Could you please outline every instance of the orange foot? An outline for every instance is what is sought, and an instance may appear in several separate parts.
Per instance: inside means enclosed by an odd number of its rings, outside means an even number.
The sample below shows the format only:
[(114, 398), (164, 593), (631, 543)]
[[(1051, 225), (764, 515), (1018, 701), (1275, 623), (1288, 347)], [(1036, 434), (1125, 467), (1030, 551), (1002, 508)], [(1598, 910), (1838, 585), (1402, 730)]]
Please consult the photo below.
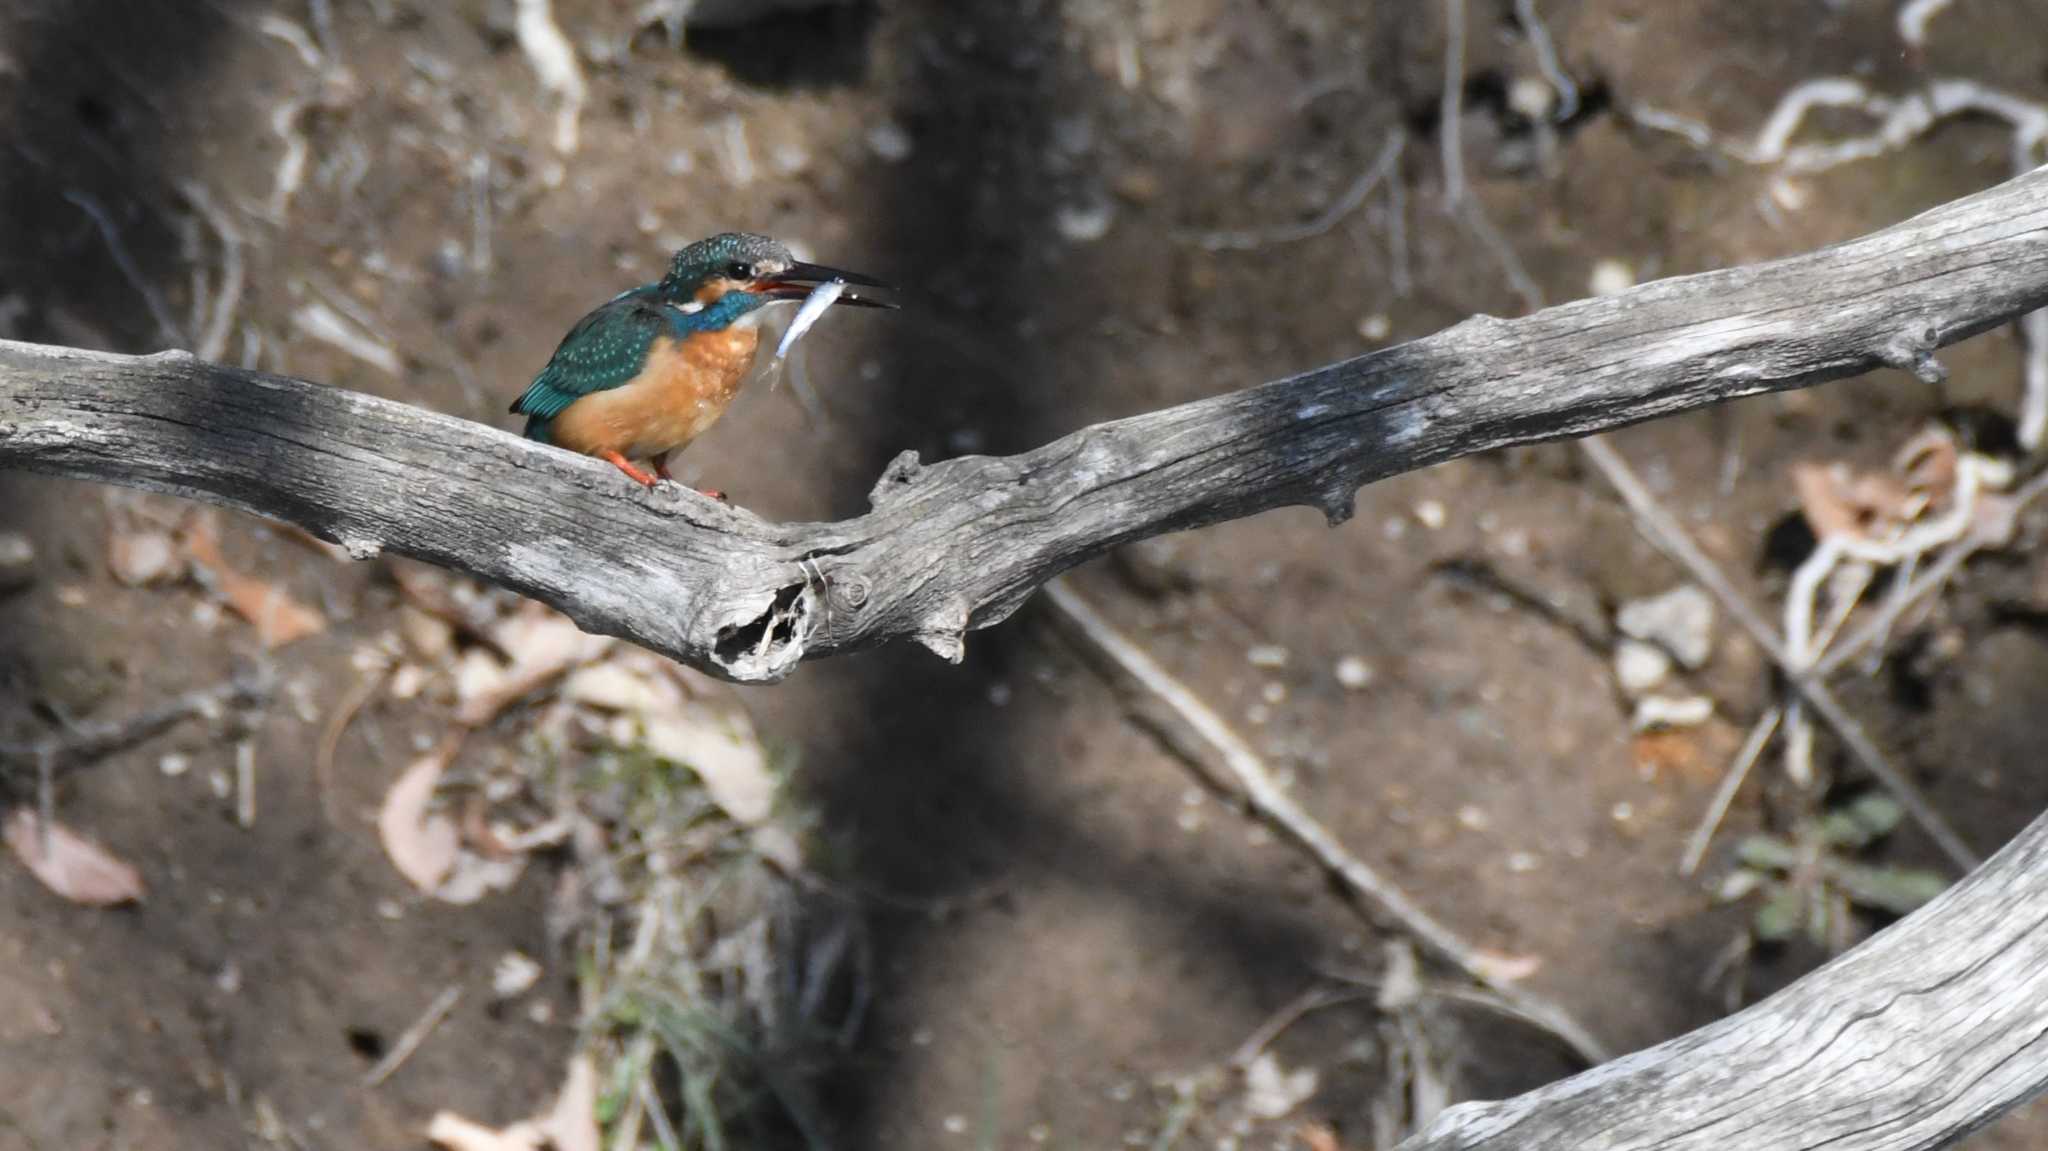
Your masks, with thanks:
[(655, 487), (657, 478), (638, 468), (617, 451), (600, 452), (600, 458), (614, 465), (636, 482), (648, 488)]
[(700, 494), (721, 502), (729, 502), (728, 497), (722, 491), (714, 489), (698, 489)]

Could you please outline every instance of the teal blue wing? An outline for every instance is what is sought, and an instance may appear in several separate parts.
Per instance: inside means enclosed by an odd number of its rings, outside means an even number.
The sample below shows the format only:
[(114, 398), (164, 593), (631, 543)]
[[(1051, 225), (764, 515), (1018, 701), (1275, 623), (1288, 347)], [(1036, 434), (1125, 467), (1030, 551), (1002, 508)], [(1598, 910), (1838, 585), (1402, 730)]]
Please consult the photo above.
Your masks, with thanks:
[(587, 395), (623, 386), (641, 372), (654, 340), (668, 331), (669, 323), (660, 306), (627, 293), (587, 315), (570, 330), (544, 368), (509, 410), (528, 417), (524, 435), (546, 443), (549, 422), (572, 404)]

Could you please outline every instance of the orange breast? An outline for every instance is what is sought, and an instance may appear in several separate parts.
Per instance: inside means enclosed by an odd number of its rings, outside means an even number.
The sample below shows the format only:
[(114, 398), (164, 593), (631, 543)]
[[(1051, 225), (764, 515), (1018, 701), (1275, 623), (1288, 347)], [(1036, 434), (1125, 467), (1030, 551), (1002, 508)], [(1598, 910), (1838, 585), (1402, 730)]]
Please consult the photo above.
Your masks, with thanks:
[(755, 361), (759, 336), (751, 329), (730, 328), (719, 332), (696, 333), (680, 341), (666, 336), (657, 339), (640, 374), (622, 386), (580, 398), (554, 419), (550, 430), (553, 443), (588, 455), (614, 451), (633, 459), (644, 459), (683, 448), (719, 418), (738, 393)]

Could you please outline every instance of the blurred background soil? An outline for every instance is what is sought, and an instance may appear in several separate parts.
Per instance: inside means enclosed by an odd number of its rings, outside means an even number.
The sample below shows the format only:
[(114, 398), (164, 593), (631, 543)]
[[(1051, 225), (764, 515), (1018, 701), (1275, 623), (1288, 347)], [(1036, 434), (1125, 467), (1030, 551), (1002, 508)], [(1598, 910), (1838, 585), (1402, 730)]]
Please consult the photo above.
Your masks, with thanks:
[[(1628, 110), (1653, 106), (1747, 141), (1799, 81), (1842, 74), (1894, 95), (1950, 75), (2045, 100), (2044, 4), (1959, 1), (1908, 51), (1887, 2), (1537, 4), (1579, 102), (1561, 121), (1516, 4), (1469, 0), (1459, 123), (1466, 182), (1529, 282), (1443, 206), (1444, 5), (1346, 0), (875, 0), (683, 29), (682, 5), (556, 0), (586, 88), (569, 140), (522, 41), (522, 3), (418, 0), (17, 1), (0, 14), (0, 336), (128, 352), (196, 345), (223, 290), (226, 250), (202, 203), (237, 232), (244, 280), (220, 358), (514, 427), (504, 409), (585, 309), (658, 273), (674, 246), (726, 228), (761, 230), (906, 287), (904, 312), (836, 314), (807, 342), (801, 387), (759, 388), (680, 460), (679, 474), (775, 519), (854, 516), (889, 458), (1015, 452), (1093, 422), (1224, 392), (1430, 333), (1477, 312), (1508, 316), (1622, 283), (1756, 262), (1864, 233), (2008, 176), (2009, 128), (1963, 118), (1878, 158), (1796, 178), (1643, 125)], [(373, 817), (396, 777), (452, 724), (439, 664), (414, 695), (370, 690), (317, 778), (323, 738), (374, 660), (408, 641), (388, 562), (344, 563), (273, 525), (222, 514), (224, 560), (320, 612), (325, 628), (276, 650), (191, 580), (131, 587), (108, 564), (114, 540), (178, 506), (68, 482), (0, 475), (0, 528), (32, 544), (27, 572), (0, 599), (0, 738), (123, 715), (267, 656), (280, 691), (253, 715), (190, 725), (64, 777), (59, 816), (140, 869), (148, 896), (117, 910), (66, 905), (11, 861), (0, 869), (0, 1148), (416, 1147), (441, 1109), (500, 1125), (546, 1107), (578, 1038), (574, 972), (546, 925), (554, 865), (466, 906), (421, 897), (380, 851)], [(821, 1114), (846, 1148), (1157, 1146), (1282, 1146), (1302, 1121), (1370, 1147), (1377, 1023), (1369, 1008), (1318, 1014), (1276, 1049), (1320, 1077), (1272, 1123), (1233, 1122), (1189, 1083), (1330, 970), (1377, 967), (1384, 944), (1305, 859), (1200, 786), (1031, 608), (970, 640), (961, 668), (906, 647), (810, 665), (779, 687), (719, 689), (788, 761), (823, 855), (864, 905), (874, 1005), (858, 1040), (821, 1078)], [(1144, 544), (1082, 570), (1074, 585), (1245, 733), (1317, 819), (1471, 941), (1536, 964), (1526, 979), (1622, 1052), (1706, 1023), (1729, 1009), (1725, 957), (1754, 909), (1714, 897), (1734, 842), (1767, 821), (1760, 786), (1744, 790), (1699, 877), (1678, 876), (1683, 843), (1773, 683), (1767, 662), (1724, 618), (1690, 687), (1715, 705), (1704, 725), (1638, 735), (1602, 630), (1616, 606), (1684, 583), (1567, 444), (1469, 458), (1366, 488), (1342, 528), (1303, 508)], [(1935, 419), (2006, 446), (2021, 394), (2021, 345), (2003, 329), (1952, 350), (1946, 386), (1888, 372), (1628, 430), (1614, 441), (1756, 602), (1776, 605), (1800, 548), (1792, 465), (1841, 460), (1872, 468)], [(1846, 701), (1983, 854), (2042, 809), (2043, 563), (2030, 543), (1972, 563), (1880, 675), (1844, 681)], [(1434, 1046), (1459, 1099), (1522, 1091), (1575, 1069), (1566, 1057), (1498, 1018), (1448, 1012)], [(446, 986), (466, 992), (400, 1071), (373, 1088), (362, 1077)], [(1825, 953), (1798, 942), (1746, 960), (1749, 999), (1813, 967)], [(513, 950), (542, 962), (541, 982), (509, 999), (490, 992), (492, 967)], [(1324, 217), (1401, 132), (1400, 163), (1356, 209)], [(2026, 1109), (1979, 1138), (1984, 1147), (2037, 1146), (2048, 1130)], [(1885, 844), (1885, 858), (1936, 867), (1940, 857), (1909, 828)], [(516, 759), (515, 717), (479, 734), (475, 756)], [(254, 756), (255, 819), (238, 819), (237, 754)], [(1834, 112), (1810, 133), (1867, 132), (1869, 120)], [(1824, 732), (1819, 760), (1854, 780)]]

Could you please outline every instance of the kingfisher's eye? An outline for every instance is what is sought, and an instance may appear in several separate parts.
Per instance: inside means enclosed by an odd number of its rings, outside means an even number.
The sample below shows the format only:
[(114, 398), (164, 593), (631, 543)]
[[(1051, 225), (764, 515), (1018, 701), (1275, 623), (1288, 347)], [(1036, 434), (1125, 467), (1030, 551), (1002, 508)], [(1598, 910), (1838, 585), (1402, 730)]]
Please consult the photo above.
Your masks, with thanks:
[(755, 270), (751, 264), (743, 262), (734, 262), (727, 267), (726, 274), (728, 278), (738, 281), (750, 281), (754, 278)]

